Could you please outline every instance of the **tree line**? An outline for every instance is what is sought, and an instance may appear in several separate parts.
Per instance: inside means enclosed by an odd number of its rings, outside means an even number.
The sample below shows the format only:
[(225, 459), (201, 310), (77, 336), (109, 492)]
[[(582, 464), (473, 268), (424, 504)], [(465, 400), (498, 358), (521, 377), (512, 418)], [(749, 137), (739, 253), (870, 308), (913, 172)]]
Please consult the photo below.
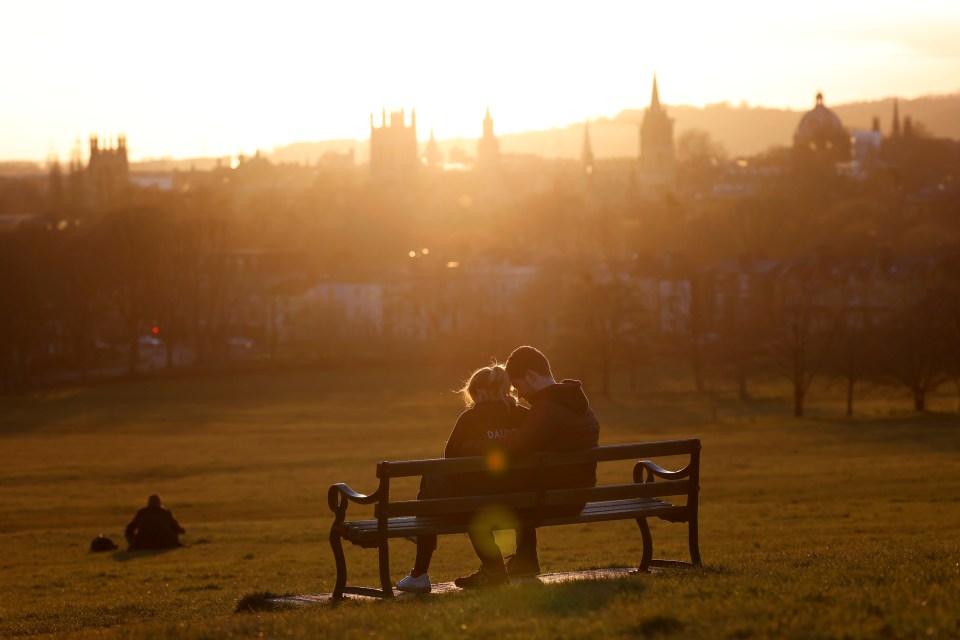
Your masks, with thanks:
[[(957, 192), (945, 178), (931, 197), (902, 188), (908, 178), (921, 184), (920, 175), (944, 176), (944, 166), (918, 161), (905, 178), (884, 169), (861, 181), (830, 172), (802, 175), (785, 170), (752, 179), (750, 190), (731, 196), (710, 196), (711, 186), (726, 179), (721, 151), (703, 137), (690, 136), (679, 162), (680, 188), (660, 191), (638, 189), (629, 179), (604, 178), (602, 166), (588, 179), (577, 162), (534, 163), (505, 172), (495, 184), (468, 173), (422, 177), (416, 185), (373, 184), (362, 171), (279, 167), (262, 160), (237, 167), (179, 175), (174, 191), (134, 190), (116, 206), (92, 212), (65, 201), (55, 205), (42, 185), (0, 181), (0, 215), (28, 208), (44, 213), (0, 235), (0, 392), (23, 388), (56, 372), (89, 372), (120, 357), (125, 371), (138, 371), (140, 339), (157, 326), (169, 367), (185, 345), (192, 365), (227, 360), (231, 336), (255, 337), (262, 357), (321, 357), (337, 365), (359, 355), (393, 362), (437, 358), (474, 362), (507, 352), (520, 341), (548, 345), (607, 393), (619, 374), (635, 379), (643, 363), (689, 364), (694, 387), (705, 392), (730, 383), (746, 399), (752, 379), (777, 374), (792, 383), (795, 413), (802, 414), (810, 383), (819, 375), (845, 381), (850, 412), (856, 386), (865, 382), (900, 384), (910, 389), (920, 410), (931, 390), (957, 378), (955, 266), (943, 259), (922, 286), (894, 303), (860, 307), (837, 295), (837, 280), (803, 264), (828, 244), (837, 262), (868, 259), (888, 244), (896, 255), (930, 260), (960, 246)], [(307, 310), (290, 304), (316, 282), (382, 285), (383, 317), (378, 331), (352, 317), (333, 299)], [(782, 265), (764, 278), (748, 269), (719, 278), (715, 266), (732, 262)], [(249, 256), (258, 252), (289, 256), (292, 263), (275, 269), (250, 268)], [(750, 281), (749, 297), (724, 288), (742, 277)]]

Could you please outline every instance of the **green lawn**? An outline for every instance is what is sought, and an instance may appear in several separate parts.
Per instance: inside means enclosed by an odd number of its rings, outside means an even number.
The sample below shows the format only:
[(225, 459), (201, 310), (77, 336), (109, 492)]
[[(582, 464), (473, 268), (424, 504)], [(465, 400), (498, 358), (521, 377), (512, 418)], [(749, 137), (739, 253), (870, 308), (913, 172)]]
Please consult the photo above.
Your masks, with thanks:
[[(709, 402), (687, 390), (686, 381), (645, 380), (643, 394), (620, 389), (613, 400), (592, 399), (603, 426), (601, 444), (699, 436), (703, 443), (700, 541), (705, 567), (618, 580), (542, 587), (536, 585), (415, 600), (236, 614), (238, 600), (253, 593), (317, 593), (331, 591), (335, 573), (328, 542), (327, 486), (341, 480), (363, 492), (375, 489), (374, 465), (379, 460), (437, 456), (461, 406), (451, 391), (468, 369), (291, 371), (204, 378), (160, 379), (65, 389), (0, 400), (0, 576), (0, 638), (50, 634), (126, 638), (316, 637), (525, 638), (669, 637), (684, 638), (960, 638), (960, 424), (949, 394), (933, 399), (941, 414), (919, 416), (908, 412), (909, 400), (880, 390), (858, 397), (860, 418), (843, 420), (841, 402), (826, 388), (813, 390), (809, 419), (791, 419), (785, 389), (772, 384), (754, 389), (756, 400), (743, 406), (723, 396), (717, 422), (709, 422)], [(641, 554), (637, 525), (623, 522), (542, 530), (540, 557), (545, 571), (636, 564)], [(88, 542), (101, 531), (120, 543), (125, 522), (156, 491), (186, 527), (188, 548), (158, 554), (87, 553)], [(431, 571), (434, 581), (447, 581), (477, 567), (464, 536), (443, 537)], [(652, 522), (657, 556), (686, 558), (685, 526)], [(352, 583), (377, 584), (375, 551), (347, 548)], [(399, 579), (413, 562), (413, 544), (393, 542), (393, 573)]]

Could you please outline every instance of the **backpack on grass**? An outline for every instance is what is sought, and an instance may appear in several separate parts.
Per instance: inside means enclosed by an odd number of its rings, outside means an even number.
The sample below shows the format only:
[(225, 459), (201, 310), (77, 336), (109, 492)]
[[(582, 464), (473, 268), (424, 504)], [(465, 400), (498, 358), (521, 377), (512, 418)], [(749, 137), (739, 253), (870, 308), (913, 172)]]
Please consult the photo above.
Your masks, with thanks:
[(118, 547), (110, 538), (103, 535), (104, 534), (99, 534), (90, 542), (90, 552), (102, 552), (116, 550)]

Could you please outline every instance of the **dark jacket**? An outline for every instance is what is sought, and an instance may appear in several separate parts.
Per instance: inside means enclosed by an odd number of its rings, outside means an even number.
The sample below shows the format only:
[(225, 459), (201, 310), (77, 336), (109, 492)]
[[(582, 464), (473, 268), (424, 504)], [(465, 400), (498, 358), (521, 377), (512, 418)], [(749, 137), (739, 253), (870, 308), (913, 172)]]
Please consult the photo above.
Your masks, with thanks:
[(163, 549), (181, 546), (178, 538), (179, 534), (185, 533), (185, 529), (180, 525), (169, 510), (165, 508), (148, 506), (140, 509), (130, 523), (126, 526), (125, 536), (129, 544), (128, 550), (149, 549)]
[[(515, 437), (530, 411), (526, 408), (518, 405), (508, 405), (499, 401), (489, 401), (475, 404), (460, 415), (451, 432), (444, 450), (444, 458), (495, 454), (503, 449), (504, 443)], [(503, 470), (482, 473), (458, 474), (450, 476), (433, 475), (423, 477), (419, 498), (433, 498), (500, 493), (508, 489), (508, 481)]]
[[(515, 438), (530, 412), (527, 408), (517, 405), (508, 405), (499, 401), (479, 402), (466, 410), (458, 417), (445, 446), (444, 457), (461, 457), (467, 455), (480, 455), (501, 446), (503, 442)], [(470, 451), (465, 451), (464, 445), (471, 442)]]
[[(576, 451), (598, 446), (600, 425), (583, 391), (580, 381), (566, 379), (559, 383), (548, 386), (530, 398), (531, 410), (518, 435), (504, 442), (504, 449), (515, 455), (521, 455), (537, 451)], [(581, 465), (573, 465), (555, 468), (540, 479), (549, 488), (567, 488), (588, 487), (596, 485), (596, 463)], [(535, 487), (536, 479), (530, 479), (529, 489)]]

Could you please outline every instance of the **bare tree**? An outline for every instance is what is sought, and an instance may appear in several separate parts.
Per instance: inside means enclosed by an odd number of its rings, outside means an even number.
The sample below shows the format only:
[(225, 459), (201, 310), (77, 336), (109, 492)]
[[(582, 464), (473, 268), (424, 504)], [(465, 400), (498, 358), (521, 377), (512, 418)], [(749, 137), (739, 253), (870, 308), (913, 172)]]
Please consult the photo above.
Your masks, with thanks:
[(721, 176), (728, 153), (723, 145), (713, 140), (709, 133), (702, 129), (689, 129), (677, 135), (676, 146), (677, 165), (680, 183), (696, 190), (701, 190), (708, 187)]
[(635, 356), (642, 339), (642, 313), (634, 290), (618, 274), (608, 271), (597, 274), (585, 270), (568, 290), (564, 306), (559, 316), (559, 351), (570, 355), (599, 371), (601, 382), (601, 392), (605, 397), (610, 395), (612, 373), (616, 363), (628, 364), (622, 356)]
[(900, 310), (885, 330), (884, 347), (882, 351), (882, 372), (894, 384), (906, 387), (911, 393), (915, 410), (921, 412), (926, 410), (928, 395), (948, 380), (948, 366), (943, 345), (937, 336), (943, 336), (944, 316), (936, 295), (929, 295)]
[(153, 208), (125, 208), (108, 213), (90, 236), (91, 246), (90, 257), (94, 260), (101, 299), (121, 319), (128, 352), (127, 368), (130, 374), (136, 373), (139, 362), (139, 339), (144, 328), (151, 325), (161, 308), (163, 297), (165, 258), (172, 239), (173, 228), (166, 212)]
[(0, 392), (21, 388), (28, 384), (34, 369), (34, 363), (41, 350), (46, 316), (44, 295), (51, 283), (48, 270), (47, 233), (41, 228), (14, 231), (0, 236), (0, 343)]
[(825, 365), (827, 371), (843, 380), (845, 389), (846, 416), (852, 416), (854, 407), (854, 394), (856, 385), (876, 377), (878, 362), (877, 353), (882, 346), (876, 328), (870, 324), (870, 320), (862, 310), (853, 310), (841, 309), (835, 313), (827, 342)]
[(813, 294), (813, 285), (808, 274), (800, 274), (789, 291), (783, 304), (767, 318), (766, 338), (763, 342), (766, 359), (774, 372), (790, 381), (792, 388), (794, 417), (804, 416), (806, 395), (815, 377), (823, 371), (827, 337), (823, 327), (823, 316)]

